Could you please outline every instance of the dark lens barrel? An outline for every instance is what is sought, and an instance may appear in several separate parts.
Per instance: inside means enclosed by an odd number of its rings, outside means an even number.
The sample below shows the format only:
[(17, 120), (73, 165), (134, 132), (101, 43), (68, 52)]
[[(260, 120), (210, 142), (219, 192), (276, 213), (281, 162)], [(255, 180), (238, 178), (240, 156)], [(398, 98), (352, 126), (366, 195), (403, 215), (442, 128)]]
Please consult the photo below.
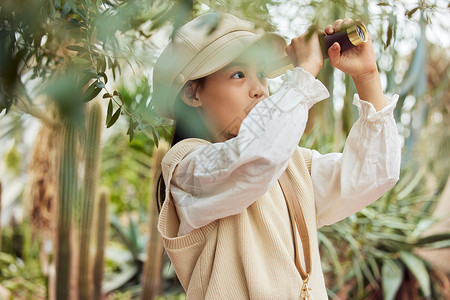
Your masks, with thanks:
[(350, 41), (346, 32), (336, 32), (336, 33), (329, 35), (324, 36), (321, 40), (322, 50), (324, 59), (328, 58), (328, 49), (335, 43), (333, 42), (337, 42), (340, 44), (341, 48), (341, 52), (342, 52), (349, 49), (354, 47), (354, 46)]
[(354, 47), (359, 44), (367, 41), (366, 31), (365, 27), (363, 23), (358, 21), (343, 27), (339, 31), (332, 34), (320, 37), (320, 41), (322, 48), (322, 53), (324, 59), (328, 58), (328, 49), (336, 42), (340, 43), (341, 49), (341, 53), (349, 49)]

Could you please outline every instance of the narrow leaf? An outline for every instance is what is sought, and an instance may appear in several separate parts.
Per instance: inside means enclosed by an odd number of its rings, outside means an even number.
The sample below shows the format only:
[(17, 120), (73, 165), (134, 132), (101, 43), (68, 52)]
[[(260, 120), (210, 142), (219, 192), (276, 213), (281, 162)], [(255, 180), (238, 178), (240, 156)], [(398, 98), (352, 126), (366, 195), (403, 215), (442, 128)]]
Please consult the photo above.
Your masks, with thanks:
[(75, 19), (72, 18), (68, 20), (73, 23), (78, 27), (85, 27), (82, 23)]
[(86, 53), (89, 52), (87, 49), (81, 46), (77, 45), (70, 45), (65, 47), (68, 48), (66, 49), (73, 51), (82, 52)]
[(113, 111), (113, 104), (111, 99), (110, 99), (108, 104), (106, 120), (106, 124), (104, 125), (108, 125), (111, 119)]
[(109, 128), (113, 125), (115, 124), (119, 117), (121, 112), (121, 107), (119, 107), (111, 118), (108, 124), (107, 123), (107, 128)]
[(103, 96), (104, 100), (106, 98), (110, 98), (113, 96), (111, 94), (107, 93), (106, 92)]
[(155, 141), (156, 147), (159, 147), (159, 139), (160, 137), (158, 132), (154, 126), (152, 125), (151, 124), (151, 129), (154, 141)]
[(382, 271), (382, 284), (384, 300), (394, 300), (403, 280), (404, 269), (403, 265), (395, 261), (389, 260), (391, 259), (386, 259), (383, 263), (381, 273)]
[(123, 97), (120, 92), (116, 91), (114, 91), (113, 94), (115, 96), (119, 96), (120, 99), (123, 105), (124, 101), (123, 103)]
[(71, 10), (71, 8), (70, 1), (67, 1), (63, 6), (61, 10), (61, 18), (64, 19), (65, 19)]
[(416, 245), (421, 245), (439, 242), (444, 241), (450, 241), (450, 233), (441, 233), (443, 234), (438, 234), (425, 237), (419, 239), (416, 243)]
[(430, 278), (424, 262), (424, 261), (412, 253), (408, 252), (400, 251), (400, 258), (406, 266), (415, 277), (418, 281), (425, 298), (430, 298), (431, 294)]
[(96, 87), (101, 89), (105, 87), (105, 84), (101, 81), (96, 81), (94, 84)]
[(133, 141), (134, 133), (134, 123), (132, 119), (130, 119), (129, 127), (127, 131), (127, 135), (129, 135), (129, 142), (131, 143), (132, 139)]
[(78, 64), (90, 64), (90, 61), (84, 58), (77, 56), (73, 56), (71, 57), (74, 62)]
[(87, 102), (90, 101), (99, 94), (102, 89), (95, 86), (95, 82), (88, 87), (82, 97), (83, 102)]
[(108, 80), (107, 75), (103, 72), (98, 72), (97, 74), (97, 78), (99, 78), (103, 77), (104, 79), (104, 83), (107, 84)]
[(89, 78), (91, 78), (95, 77), (96, 73), (96, 72), (95, 68), (91, 67), (87, 69), (82, 72), (92, 77)]

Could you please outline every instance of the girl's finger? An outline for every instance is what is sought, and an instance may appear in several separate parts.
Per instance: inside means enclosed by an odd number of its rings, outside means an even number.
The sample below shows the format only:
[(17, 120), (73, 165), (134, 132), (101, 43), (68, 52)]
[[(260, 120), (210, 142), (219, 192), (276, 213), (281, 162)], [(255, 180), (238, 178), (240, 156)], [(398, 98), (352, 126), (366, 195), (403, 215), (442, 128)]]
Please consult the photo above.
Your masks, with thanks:
[(325, 29), (325, 32), (328, 34), (333, 34), (335, 31), (333, 26), (331, 25), (327, 25)]
[(337, 19), (334, 23), (334, 27), (336, 31), (339, 31), (342, 23), (344, 21), (341, 19)]
[(350, 18), (345, 18), (342, 23), (343, 24), (349, 24), (353, 22), (354, 21)]
[(335, 42), (328, 50), (328, 54), (330, 62), (333, 66), (335, 66), (339, 65), (340, 59), (340, 50), (341, 48), (338, 42)]

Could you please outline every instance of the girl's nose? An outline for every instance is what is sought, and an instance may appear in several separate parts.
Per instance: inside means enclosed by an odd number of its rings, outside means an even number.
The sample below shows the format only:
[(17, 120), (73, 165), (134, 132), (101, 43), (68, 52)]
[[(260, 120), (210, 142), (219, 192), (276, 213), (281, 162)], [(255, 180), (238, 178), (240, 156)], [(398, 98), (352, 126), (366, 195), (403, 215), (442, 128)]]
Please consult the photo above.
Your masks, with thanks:
[(258, 99), (264, 96), (264, 88), (262, 84), (259, 79), (257, 79), (253, 81), (249, 92), (251, 98)]

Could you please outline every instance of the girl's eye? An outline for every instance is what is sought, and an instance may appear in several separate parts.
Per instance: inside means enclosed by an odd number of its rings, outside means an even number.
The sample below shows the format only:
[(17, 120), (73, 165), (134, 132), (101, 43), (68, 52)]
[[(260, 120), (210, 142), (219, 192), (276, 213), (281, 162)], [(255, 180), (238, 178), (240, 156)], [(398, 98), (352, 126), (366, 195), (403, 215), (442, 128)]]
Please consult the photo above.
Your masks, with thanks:
[(239, 72), (241, 71), (235, 73), (230, 77), (240, 79), (245, 77), (243, 72)]

